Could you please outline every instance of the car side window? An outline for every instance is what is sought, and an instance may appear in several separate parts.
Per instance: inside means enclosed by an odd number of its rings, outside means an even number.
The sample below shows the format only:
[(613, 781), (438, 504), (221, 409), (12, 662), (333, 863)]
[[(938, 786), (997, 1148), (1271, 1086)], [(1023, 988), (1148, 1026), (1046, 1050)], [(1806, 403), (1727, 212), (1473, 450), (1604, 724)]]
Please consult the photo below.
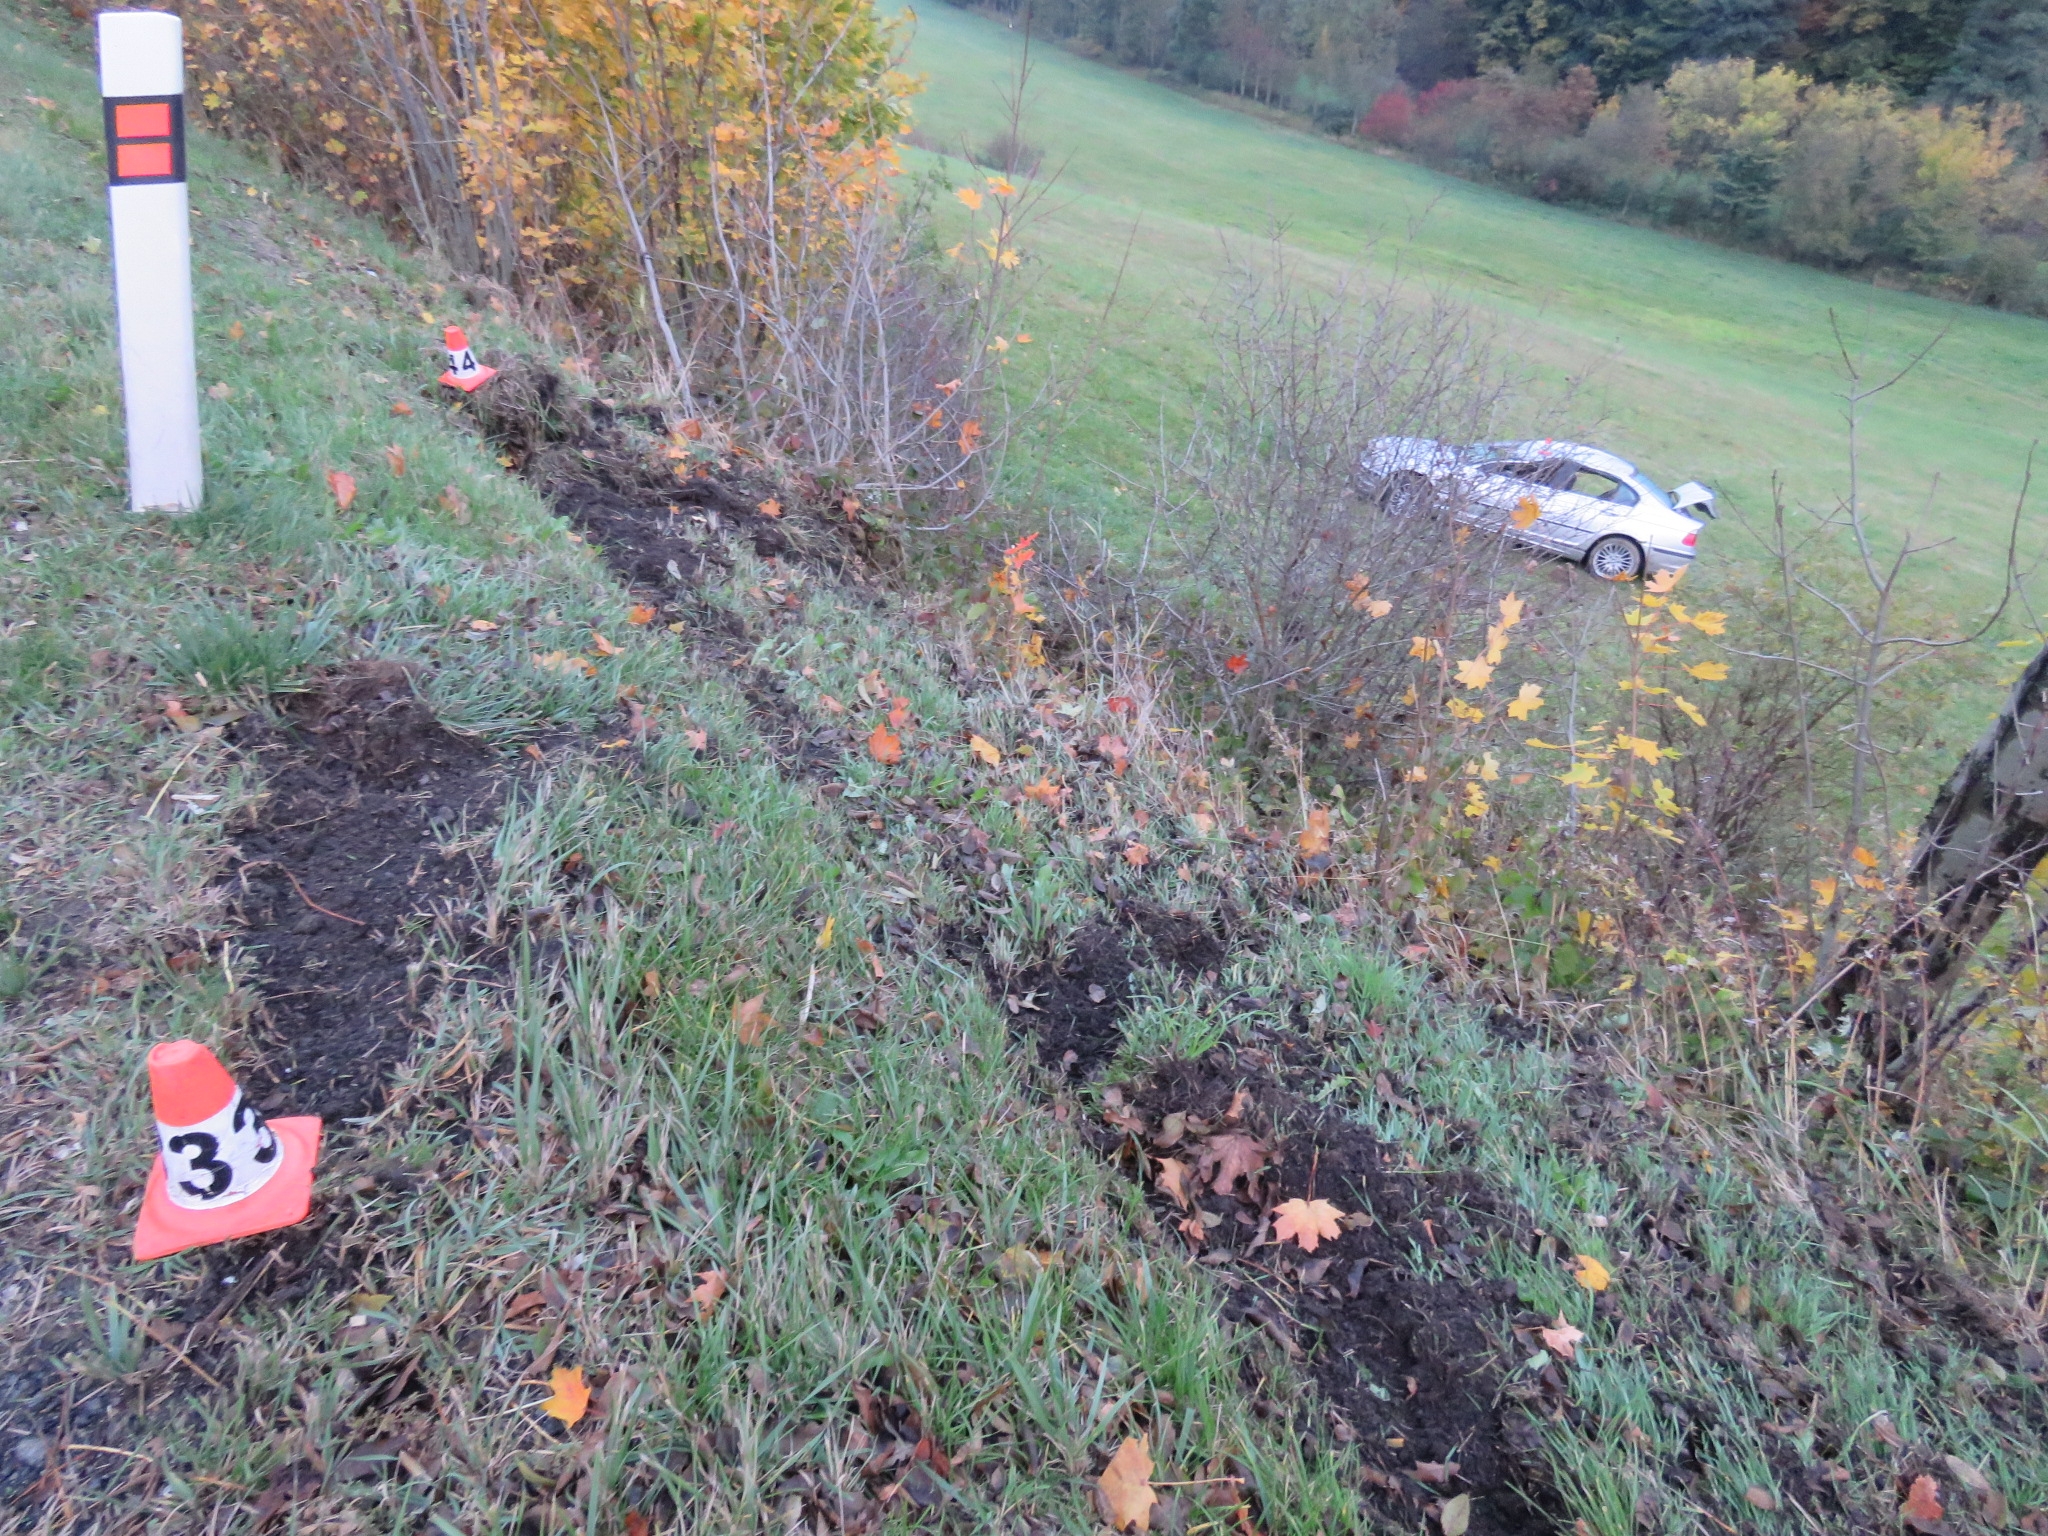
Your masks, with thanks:
[(1636, 505), (1639, 499), (1636, 490), (1624, 481), (1588, 470), (1580, 469), (1570, 487), (1575, 493), (1624, 507)]
[(1540, 485), (1549, 485), (1556, 465), (1548, 462), (1510, 461), (1491, 461), (1477, 466), (1480, 473), (1506, 477)]

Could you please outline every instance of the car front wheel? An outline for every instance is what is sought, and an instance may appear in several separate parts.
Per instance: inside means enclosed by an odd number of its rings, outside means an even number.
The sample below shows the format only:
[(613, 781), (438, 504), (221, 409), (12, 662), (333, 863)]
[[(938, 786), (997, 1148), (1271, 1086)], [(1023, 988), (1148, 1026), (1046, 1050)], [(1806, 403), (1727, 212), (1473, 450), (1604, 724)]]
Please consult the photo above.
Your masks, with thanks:
[(1428, 509), (1436, 491), (1427, 476), (1415, 471), (1399, 471), (1388, 478), (1381, 496), (1381, 507), (1390, 514), (1397, 516), (1413, 515)]
[(1644, 568), (1644, 556), (1641, 547), (1632, 539), (1619, 535), (1610, 535), (1595, 541), (1584, 558), (1585, 568), (1593, 575), (1601, 579), (1613, 581), (1630, 581), (1640, 577)]

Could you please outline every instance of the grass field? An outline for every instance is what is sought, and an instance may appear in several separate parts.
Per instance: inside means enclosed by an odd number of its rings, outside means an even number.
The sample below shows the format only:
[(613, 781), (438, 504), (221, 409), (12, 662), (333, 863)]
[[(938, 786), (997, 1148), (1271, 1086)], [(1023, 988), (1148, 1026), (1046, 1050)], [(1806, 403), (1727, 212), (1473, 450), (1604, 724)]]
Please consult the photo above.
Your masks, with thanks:
[[(1840, 369), (1829, 314), (1879, 375), (1947, 331), (1927, 363), (1868, 409), (1864, 473), (1869, 502), (1886, 526), (1952, 537), (1961, 597), (1993, 566), (2048, 390), (2048, 324), (1883, 289), (1477, 187), (1044, 47), (1038, 49), (1026, 135), (1061, 172), (1047, 217), (1025, 245), (1042, 265), (1031, 328), (1069, 358), (1103, 346), (1086, 411), (1056, 449), (1051, 486), (1073, 505), (1115, 511), (1089, 461), (1134, 471), (1165, 410), (1175, 420), (1203, 365), (1196, 310), (1223, 273), (1227, 245), (1245, 246), (1277, 226), (1308, 267), (1332, 273), (1348, 264), (1443, 289), (1494, 315), (1521, 359), (1549, 385), (1582, 380), (1566, 421), (1536, 412), (1501, 424), (1508, 434), (1587, 435), (1636, 459), (1667, 485), (1697, 476), (1741, 512), (1767, 511), (1774, 474), (1797, 502), (1828, 507), (1845, 483)], [(1019, 36), (998, 23), (936, 2), (918, 11), (907, 66), (927, 81), (915, 108), (922, 140), (953, 148), (978, 145), (999, 127)], [(1129, 244), (1129, 263), (1110, 324), (1098, 320)]]

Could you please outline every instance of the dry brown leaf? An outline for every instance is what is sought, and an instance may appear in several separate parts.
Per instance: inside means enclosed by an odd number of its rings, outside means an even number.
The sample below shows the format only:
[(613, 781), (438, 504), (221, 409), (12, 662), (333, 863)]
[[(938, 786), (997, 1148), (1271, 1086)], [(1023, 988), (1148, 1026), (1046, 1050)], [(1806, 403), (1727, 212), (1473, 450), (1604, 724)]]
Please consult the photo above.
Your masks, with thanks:
[(877, 725), (866, 742), (870, 754), (876, 761), (885, 765), (892, 765), (900, 762), (903, 754), (902, 740), (884, 725)]
[(1298, 1198), (1281, 1203), (1273, 1211), (1275, 1240), (1296, 1242), (1304, 1252), (1313, 1253), (1321, 1240), (1341, 1237), (1340, 1219), (1344, 1213), (1327, 1200), (1309, 1200)]
[(1900, 1510), (1902, 1520), (1916, 1531), (1931, 1531), (1940, 1525), (1945, 1512), (1939, 1496), (1939, 1485), (1929, 1474), (1916, 1477)]
[(1471, 1495), (1460, 1494), (1444, 1502), (1438, 1519), (1443, 1536), (1464, 1536), (1469, 1529), (1471, 1514)]
[(1123, 851), (1123, 859), (1132, 866), (1140, 869), (1150, 863), (1151, 851), (1145, 843), (1133, 841)]
[(722, 1269), (713, 1268), (698, 1272), (700, 1284), (691, 1290), (690, 1298), (696, 1306), (699, 1322), (708, 1320), (720, 1299), (728, 1292), (728, 1274)]
[(1097, 1481), (1107, 1522), (1118, 1532), (1149, 1532), (1152, 1509), (1159, 1498), (1149, 1482), (1153, 1464), (1144, 1440), (1134, 1437), (1125, 1439)]
[(737, 1037), (743, 1045), (752, 1046), (758, 1044), (774, 1021), (765, 1008), (765, 993), (761, 993), (735, 1004), (734, 1013)]
[(1873, 1416), (1871, 1423), (1872, 1430), (1882, 1442), (1893, 1449), (1903, 1448), (1904, 1442), (1888, 1413), (1881, 1411)]
[(1172, 1199), (1184, 1210), (1190, 1209), (1192, 1202), (1188, 1187), (1188, 1180), (1191, 1170), (1188, 1164), (1178, 1159), (1170, 1158), (1158, 1158), (1154, 1184)]
[(1255, 1138), (1240, 1132), (1229, 1132), (1206, 1138), (1197, 1154), (1196, 1165), (1197, 1178), (1208, 1182), (1216, 1194), (1230, 1194), (1237, 1180), (1251, 1178), (1265, 1165), (1269, 1150)]
[(1429, 1462), (1419, 1461), (1414, 1463), (1412, 1475), (1420, 1482), (1437, 1486), (1447, 1485), (1450, 1480), (1456, 1477), (1460, 1469), (1460, 1462)]
[(566, 1427), (574, 1427), (587, 1413), (591, 1395), (590, 1388), (585, 1384), (581, 1367), (556, 1367), (551, 1374), (549, 1384), (553, 1395), (540, 1405), (541, 1411), (557, 1419)]
[(1744, 1498), (1751, 1506), (1763, 1512), (1773, 1512), (1778, 1508), (1779, 1502), (1777, 1498), (1770, 1490), (1758, 1485), (1750, 1485), (1745, 1489)]
[(1545, 1347), (1552, 1354), (1567, 1361), (1575, 1358), (1575, 1346), (1585, 1338), (1584, 1333), (1568, 1323), (1560, 1313), (1554, 1326), (1543, 1327), (1538, 1330)]
[(2007, 1502), (1981, 1469), (1960, 1457), (1948, 1453), (1943, 1459), (1951, 1474), (1982, 1503), (1985, 1521), (1995, 1527), (2002, 1527), (2007, 1523), (2010, 1511)]
[(1114, 774), (1121, 776), (1129, 765), (1129, 754), (1127, 744), (1119, 735), (1102, 735), (1097, 740), (1096, 747), (1098, 756), (1110, 764)]
[(397, 445), (388, 445), (384, 451), (388, 467), (395, 477), (401, 477), (406, 473), (407, 461), (403, 448)]

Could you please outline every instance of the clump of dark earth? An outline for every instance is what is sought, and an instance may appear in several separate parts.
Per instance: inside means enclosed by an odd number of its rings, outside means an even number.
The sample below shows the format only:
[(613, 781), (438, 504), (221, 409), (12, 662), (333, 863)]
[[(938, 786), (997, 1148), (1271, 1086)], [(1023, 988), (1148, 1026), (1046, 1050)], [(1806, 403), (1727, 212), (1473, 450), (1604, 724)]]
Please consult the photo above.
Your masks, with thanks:
[(406, 668), (374, 661), (324, 675), (305, 693), (282, 698), (277, 720), (244, 719), (230, 738), (261, 772), (267, 794), (234, 833), (234, 854), (225, 877), (243, 928), (240, 950), (254, 968), (262, 1001), (256, 1032), (262, 1065), (249, 1073), (251, 1094), (266, 1113), (310, 1113), (331, 1119), (367, 1114), (380, 1103), (383, 1082), (408, 1053), (442, 967), (423, 963), (431, 938), (436, 960), (473, 961), (480, 947), (466, 911), (484, 876), (476, 843), (498, 817), (505, 771), (486, 745), (447, 729), (414, 693)]
[[(1508, 1222), (1484, 1181), (1465, 1173), (1415, 1171), (1401, 1150), (1295, 1091), (1278, 1052), (1248, 1046), (1162, 1066), (1142, 1081), (1105, 1090), (1105, 1126), (1093, 1132), (1107, 1157), (1145, 1184), (1159, 1238), (1182, 1247), (1231, 1291), (1225, 1316), (1265, 1333), (1313, 1377), (1321, 1391), (1317, 1407), (1296, 1409), (1261, 1397), (1267, 1413), (1300, 1415), (1302, 1431), (1355, 1446), (1380, 1513), (1409, 1528), (1447, 1499), (1469, 1493), (1473, 1536), (1525, 1536), (1557, 1530), (1556, 1501), (1546, 1483), (1538, 1433), (1519, 1397), (1543, 1385), (1512, 1386), (1502, 1341), (1517, 1320), (1519, 1298), (1513, 1282), (1487, 1275), (1480, 1247), (1487, 1231)], [(1292, 1199), (1326, 1199), (1348, 1217), (1339, 1236), (1320, 1240), (1312, 1253), (1273, 1238), (1271, 1210)], [(1416, 1252), (1432, 1254), (1431, 1274), (1412, 1268)]]
[(1215, 971), (1226, 955), (1222, 940), (1201, 917), (1133, 899), (1117, 908), (1117, 923), (1094, 921), (1083, 925), (1052, 955), (1003, 980), (1005, 1006), (1034, 1039), (1041, 1064), (1083, 1080), (1113, 1058), (1121, 1043), (1121, 1018), (1133, 1002), (1131, 974), (1149, 964), (1168, 965), (1188, 977)]

